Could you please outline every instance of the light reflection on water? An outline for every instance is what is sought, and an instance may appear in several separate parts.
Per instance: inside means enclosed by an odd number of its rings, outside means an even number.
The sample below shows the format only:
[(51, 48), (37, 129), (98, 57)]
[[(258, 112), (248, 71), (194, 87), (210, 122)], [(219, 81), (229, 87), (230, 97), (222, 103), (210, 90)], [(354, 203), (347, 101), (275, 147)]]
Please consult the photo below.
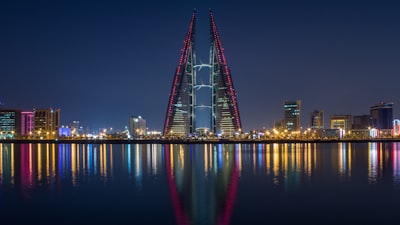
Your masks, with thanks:
[[(356, 144), (346, 143), (318, 144), (314, 143), (286, 144), (182, 145), (135, 144), (129, 145), (90, 144), (0, 144), (0, 208), (4, 209), (5, 202), (17, 199), (13, 209), (19, 208), (18, 201), (25, 201), (38, 202), (37, 193), (45, 190), (42, 199), (54, 192), (62, 193), (87, 187), (95, 190), (117, 186), (116, 190), (122, 194), (118, 198), (113, 195), (114, 201), (131, 201), (130, 207), (142, 207), (145, 201), (162, 201), (153, 196), (156, 189), (163, 197), (163, 203), (168, 203), (172, 215), (164, 215), (179, 224), (221, 224), (240, 223), (243, 209), (252, 211), (251, 204), (246, 209), (245, 196), (256, 194), (260, 196), (272, 195), (274, 190), (281, 190), (288, 193), (321, 189), (325, 190), (330, 185), (342, 188), (341, 184), (349, 183), (358, 187), (364, 187), (378, 185), (392, 186), (395, 192), (400, 185), (400, 143), (360, 143)], [(136, 187), (134, 192), (142, 196), (141, 200), (129, 196), (133, 190), (120, 188), (132, 184)], [(165, 220), (161, 217), (155, 219), (154, 224)], [(120, 217), (123, 224), (130, 216)], [(257, 192), (254, 187), (264, 187)], [(321, 186), (323, 182), (328, 182), (327, 186)]]
[[(395, 183), (399, 183), (400, 177), (400, 143), (368, 143), (365, 149), (353, 149), (353, 144), (345, 143), (332, 144), (330, 151), (321, 150), (316, 144), (308, 143), (304, 144), (265, 144), (243, 145), (239, 144), (233, 145), (196, 145), (192, 146), (180, 145), (171, 145), (177, 157), (172, 163), (176, 162), (177, 173), (183, 172), (185, 167), (191, 160), (184, 157), (187, 152), (194, 148), (201, 150), (201, 154), (197, 154), (196, 163), (202, 162), (205, 176), (211, 175), (221, 168), (224, 157), (223, 149), (230, 149), (234, 152), (235, 164), (240, 177), (245, 166), (247, 171), (251, 168), (253, 176), (265, 170), (265, 175), (279, 178), (277, 182), (282, 183), (294, 173), (301, 174), (311, 178), (317, 170), (323, 171), (327, 163), (331, 165), (332, 170), (336, 170), (339, 177), (351, 178), (354, 157), (358, 157), (359, 163), (364, 164), (361, 160), (365, 154), (368, 158), (367, 165), (369, 183), (376, 183), (381, 179), (384, 166), (390, 168)], [(59, 179), (69, 178), (74, 187), (79, 185), (79, 181), (85, 176), (100, 176), (103, 182), (107, 182), (114, 174), (114, 167), (120, 167), (128, 173), (130, 178), (134, 178), (140, 187), (143, 174), (154, 176), (164, 172), (165, 164), (165, 146), (155, 144), (149, 145), (119, 145), (101, 144), (97, 145), (71, 144), (0, 144), (0, 179), (2, 184), (13, 184), (17, 178), (24, 187), (31, 187), (36, 183), (50, 184)], [(19, 176), (15, 177), (15, 171), (20, 172)]]

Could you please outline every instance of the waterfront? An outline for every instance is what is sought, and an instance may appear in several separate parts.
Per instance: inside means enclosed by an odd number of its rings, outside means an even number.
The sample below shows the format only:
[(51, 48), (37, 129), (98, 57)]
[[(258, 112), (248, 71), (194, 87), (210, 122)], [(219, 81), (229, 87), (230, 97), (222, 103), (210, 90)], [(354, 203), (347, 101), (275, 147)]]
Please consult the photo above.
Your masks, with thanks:
[(1, 221), (11, 221), (18, 224), (24, 222), (46, 224), (250, 224), (353, 224), (357, 223), (382, 224), (397, 224), (397, 206), (400, 200), (400, 142), (372, 142), (354, 143), (337, 142), (331, 143), (259, 143), (237, 144), (119, 144), (0, 143), (0, 208), (3, 216)]

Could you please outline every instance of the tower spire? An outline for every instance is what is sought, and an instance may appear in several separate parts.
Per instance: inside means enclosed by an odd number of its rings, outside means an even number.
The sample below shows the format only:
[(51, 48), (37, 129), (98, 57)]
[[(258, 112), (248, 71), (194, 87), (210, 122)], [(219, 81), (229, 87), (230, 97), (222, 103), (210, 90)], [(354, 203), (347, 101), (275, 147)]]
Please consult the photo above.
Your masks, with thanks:
[[(201, 68), (204, 64), (196, 65), (195, 42), (195, 31), (196, 9), (194, 9), (187, 33), (185, 38), (177, 68), (175, 72), (174, 78), (170, 94), (164, 127), (164, 135), (174, 135), (182, 136), (195, 133), (196, 129), (196, 89), (197, 85), (196, 72), (197, 67)], [(220, 133), (231, 136), (237, 132), (241, 132), (241, 124), (236, 95), (231, 76), (224, 53), (212, 11), (210, 10), (210, 55), (208, 67), (210, 68), (210, 98), (211, 108), (209, 129), (214, 133)]]
[(212, 112), (211, 119), (213, 132), (221, 132), (225, 134), (229, 131), (229, 135), (232, 135), (232, 132), (241, 132), (241, 123), (235, 89), (234, 88), (229, 67), (228, 67), (224, 52), (218, 31), (211, 8), (209, 12), (210, 16), (210, 63), (213, 68), (211, 72), (212, 79)]
[(184, 135), (193, 132), (195, 127), (194, 109), (195, 99), (194, 87), (196, 79), (194, 65), (196, 60), (195, 55), (195, 30), (196, 10), (194, 10), (191, 19), (181, 52), (178, 65), (176, 69), (170, 94), (164, 128), (164, 135)]

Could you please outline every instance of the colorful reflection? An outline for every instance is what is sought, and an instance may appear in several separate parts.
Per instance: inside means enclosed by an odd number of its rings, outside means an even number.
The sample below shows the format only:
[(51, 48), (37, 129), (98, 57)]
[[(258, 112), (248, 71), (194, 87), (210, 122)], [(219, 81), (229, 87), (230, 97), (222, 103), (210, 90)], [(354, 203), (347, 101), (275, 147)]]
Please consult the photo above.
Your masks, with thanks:
[(57, 185), (62, 181), (70, 182), (74, 186), (79, 185), (80, 181), (87, 179), (88, 176), (94, 175), (98, 175), (106, 181), (108, 177), (112, 176), (112, 157), (113, 151), (112, 146), (100, 145), (60, 144), (25, 144), (0, 144), (0, 181), (6, 185), (13, 184), (18, 181), (22, 192), (25, 197), (29, 198), (31, 190), (37, 187), (45, 185), (51, 189), (61, 186)]
[(338, 172), (340, 176), (345, 177), (351, 177), (352, 155), (352, 145), (348, 143), (338, 143)]
[[(130, 178), (134, 178), (138, 189), (142, 189), (143, 177), (147, 175), (158, 176), (164, 168), (164, 153), (161, 145), (153, 144), (142, 145), (136, 144), (131, 145), (122, 145), (122, 160), (121, 164), (123, 168), (123, 170), (127, 172)], [(120, 164), (118, 161), (118, 165)]]
[(244, 145), (237, 149), (237, 154), (239, 169), (239, 173), (242, 174), (244, 170), (250, 170), (254, 176), (261, 176), (270, 178), (274, 186), (285, 186), (287, 189), (299, 185), (305, 177), (311, 177), (315, 171), (317, 166), (317, 149), (315, 144), (308, 143), (306, 144), (272, 144)]
[(400, 143), (392, 143), (391, 158), (392, 158), (393, 170), (393, 180), (395, 184), (400, 185)]
[(56, 193), (67, 186), (78, 187), (94, 181), (106, 184), (117, 178), (126, 178), (138, 191), (147, 190), (149, 178), (162, 177), (167, 183), (159, 187), (159, 191), (169, 191), (176, 220), (181, 224), (203, 223), (208, 224), (228, 224), (232, 215), (241, 178), (254, 179), (256, 185), (268, 185), (274, 188), (280, 188), (286, 191), (312, 185), (328, 176), (330, 181), (351, 181), (352, 177), (374, 186), (389, 176), (394, 185), (400, 185), (400, 143), (393, 142), (373, 142), (369, 143), (334, 143), (328, 144), (306, 143), (261, 144), (246, 144), (224, 145), (220, 144), (178, 145), (139, 144), (125, 145), (95, 144), (0, 144), (0, 190), (15, 188), (24, 199), (32, 198), (35, 191), (44, 189)]
[(15, 174), (14, 157), (15, 152), (14, 148), (14, 144), (0, 144), (0, 182), (4, 184), (4, 181), (9, 181), (10, 184), (14, 184), (14, 172)]
[(169, 188), (176, 217), (178, 224), (229, 224), (232, 213), (237, 190), (238, 182), (237, 151), (233, 145), (165, 145), (166, 165)]

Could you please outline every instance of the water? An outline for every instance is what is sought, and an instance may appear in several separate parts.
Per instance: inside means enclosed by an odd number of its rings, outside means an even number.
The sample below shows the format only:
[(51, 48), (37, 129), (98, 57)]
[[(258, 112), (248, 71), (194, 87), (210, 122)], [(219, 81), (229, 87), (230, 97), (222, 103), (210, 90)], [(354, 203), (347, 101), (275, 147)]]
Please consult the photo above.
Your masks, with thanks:
[(315, 144), (302, 144), (170, 145), (42, 144), (0, 144), (0, 224), (7, 224), (229, 224), (400, 224), (397, 214), (400, 203), (400, 143), (337, 143)]

